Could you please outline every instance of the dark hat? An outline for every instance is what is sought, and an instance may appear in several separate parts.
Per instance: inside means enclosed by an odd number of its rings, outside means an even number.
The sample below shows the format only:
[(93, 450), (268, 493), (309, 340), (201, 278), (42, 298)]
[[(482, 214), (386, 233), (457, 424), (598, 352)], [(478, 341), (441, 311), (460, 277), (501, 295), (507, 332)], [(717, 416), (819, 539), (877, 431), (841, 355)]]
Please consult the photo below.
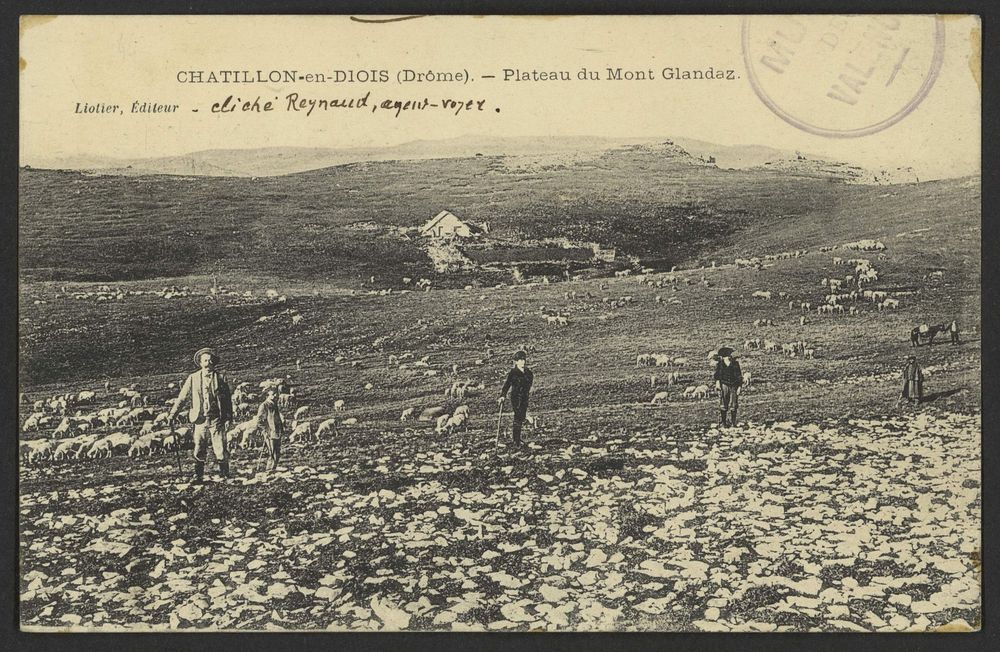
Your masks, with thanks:
[(732, 356), (734, 352), (732, 348), (723, 346), (725, 347), (720, 347), (717, 353), (718, 357), (723, 357)]
[(521, 360), (526, 360), (527, 356), (526, 352), (523, 350), (519, 350), (514, 354), (513, 359), (514, 361)]
[(203, 354), (207, 353), (211, 355), (213, 363), (217, 365), (221, 360), (219, 356), (216, 351), (212, 348), (205, 347), (199, 350), (195, 353), (193, 359), (196, 366), (200, 366), (200, 359)]
[(916, 360), (916, 356), (912, 355), (908, 355), (906, 359), (909, 361), (914, 361)]

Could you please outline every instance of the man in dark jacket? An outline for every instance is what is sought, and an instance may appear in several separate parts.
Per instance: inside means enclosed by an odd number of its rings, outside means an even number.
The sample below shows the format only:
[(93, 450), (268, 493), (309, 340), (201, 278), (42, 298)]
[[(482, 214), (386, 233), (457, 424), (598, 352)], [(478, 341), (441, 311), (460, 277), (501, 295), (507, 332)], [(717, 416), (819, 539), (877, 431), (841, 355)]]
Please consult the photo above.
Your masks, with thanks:
[(527, 415), (529, 395), (533, 380), (533, 372), (526, 367), (526, 351), (520, 350), (514, 356), (514, 366), (509, 372), (500, 394), (498, 402), (502, 406), (509, 389), (514, 414), (513, 421), (513, 442), (516, 447), (522, 444), (521, 435), (522, 427)]
[(726, 426), (731, 425), (727, 420), (727, 411), (731, 411), (731, 424), (735, 426), (737, 422), (738, 396), (743, 380), (740, 364), (733, 358), (733, 349), (726, 347), (720, 348), (716, 356), (717, 362), (714, 375), (715, 385), (720, 397), (720, 426)]
[(915, 401), (918, 403), (922, 402), (923, 390), (923, 373), (922, 369), (914, 356), (908, 356), (906, 365), (904, 365), (902, 390), (900, 400), (907, 399), (912, 403)]

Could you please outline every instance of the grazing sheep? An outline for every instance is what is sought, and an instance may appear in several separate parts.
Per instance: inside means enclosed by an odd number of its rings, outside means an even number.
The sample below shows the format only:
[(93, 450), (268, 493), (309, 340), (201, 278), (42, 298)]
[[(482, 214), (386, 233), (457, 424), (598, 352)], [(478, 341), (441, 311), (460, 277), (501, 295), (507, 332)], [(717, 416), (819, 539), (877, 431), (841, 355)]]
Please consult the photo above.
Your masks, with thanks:
[(759, 298), (765, 300), (770, 300), (772, 297), (772, 293), (769, 291), (758, 291), (753, 291), (752, 296), (754, 298)]
[(301, 440), (307, 440), (312, 438), (312, 426), (311, 422), (307, 421), (300, 424), (293, 424), (293, 428), (288, 440), (291, 443)]
[(652, 404), (656, 404), (662, 401), (666, 401), (669, 397), (669, 392), (665, 391), (662, 391), (655, 394), (651, 401)]
[(20, 443), (19, 450), (23, 461), (27, 464), (34, 464), (49, 460), (53, 457), (54, 448), (51, 442), (46, 440), (33, 440)]
[(460, 412), (457, 410), (447, 421), (445, 425), (445, 432), (450, 435), (459, 430), (463, 430), (467, 429), (468, 415), (468, 411)]
[(748, 371), (744, 371), (742, 375), (743, 375), (742, 386), (744, 388), (749, 388), (753, 381), (753, 377), (752, 372)]
[(346, 426), (353, 426), (358, 424), (358, 419), (353, 417), (346, 419), (341, 423), (341, 425)]
[(435, 432), (438, 434), (442, 434), (444, 433), (450, 418), (450, 414), (443, 414), (437, 418), (436, 423)]
[(334, 411), (346, 411), (346, 402), (342, 399), (337, 399), (333, 405)]
[(401, 422), (405, 422), (413, 417), (415, 410), (414, 406), (403, 410), (400, 419)]
[(708, 398), (709, 394), (709, 389), (708, 385), (703, 384), (696, 387), (693, 393), (694, 397), (698, 398), (703, 400)]
[(318, 441), (322, 437), (332, 433), (337, 434), (337, 422), (335, 418), (328, 418), (320, 423), (315, 432), (315, 437)]
[(441, 406), (425, 408), (419, 415), (418, 420), (423, 422), (434, 421), (440, 416), (445, 413), (445, 408)]
[(684, 389), (682, 395), (683, 398), (694, 398), (697, 387), (692, 385)]
[(230, 444), (234, 446), (238, 444), (241, 448), (249, 448), (253, 443), (253, 436), (256, 432), (258, 428), (258, 423), (255, 417), (249, 420), (238, 423), (227, 432), (226, 439)]
[(151, 435), (147, 435), (138, 439), (133, 442), (127, 452), (129, 458), (135, 458), (143, 455), (150, 456), (155, 452), (159, 451), (161, 444), (161, 440), (157, 437)]

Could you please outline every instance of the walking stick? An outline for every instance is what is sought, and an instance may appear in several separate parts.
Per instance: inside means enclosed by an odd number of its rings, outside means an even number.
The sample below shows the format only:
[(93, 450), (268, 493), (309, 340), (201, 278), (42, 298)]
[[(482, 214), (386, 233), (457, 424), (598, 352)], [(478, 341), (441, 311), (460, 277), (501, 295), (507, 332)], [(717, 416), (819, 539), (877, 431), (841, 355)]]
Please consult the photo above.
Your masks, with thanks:
[(173, 421), (171, 418), (170, 426), (173, 431), (176, 461), (177, 463), (178, 479), (182, 479), (183, 475), (180, 451), (181, 445), (182, 444), (180, 435), (177, 431), (173, 429)]
[(501, 425), (503, 410), (504, 402), (502, 401), (500, 402), (499, 411), (497, 424), (496, 443), (496, 448), (499, 448), (501, 429)]
[(263, 459), (265, 450), (268, 450), (269, 446), (267, 437), (262, 437), (262, 443), (261, 450), (256, 463), (255, 468), (255, 472), (260, 472), (260, 466)]
[(181, 479), (183, 478), (183, 474), (180, 451), (180, 443), (179, 438), (175, 436), (175, 451), (177, 466), (178, 474), (178, 478)]

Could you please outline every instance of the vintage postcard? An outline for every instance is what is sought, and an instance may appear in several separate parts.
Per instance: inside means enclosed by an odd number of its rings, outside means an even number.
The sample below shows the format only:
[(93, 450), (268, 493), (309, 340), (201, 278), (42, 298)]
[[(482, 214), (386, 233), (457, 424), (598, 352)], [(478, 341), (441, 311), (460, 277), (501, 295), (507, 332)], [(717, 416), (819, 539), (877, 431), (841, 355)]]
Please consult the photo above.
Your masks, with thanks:
[(970, 15), (652, 16), (62, 16), (22, 16), (20, 35), (19, 308), (19, 613), (21, 629), (33, 631), (218, 630), (456, 631), (967, 632), (981, 628), (981, 21)]

